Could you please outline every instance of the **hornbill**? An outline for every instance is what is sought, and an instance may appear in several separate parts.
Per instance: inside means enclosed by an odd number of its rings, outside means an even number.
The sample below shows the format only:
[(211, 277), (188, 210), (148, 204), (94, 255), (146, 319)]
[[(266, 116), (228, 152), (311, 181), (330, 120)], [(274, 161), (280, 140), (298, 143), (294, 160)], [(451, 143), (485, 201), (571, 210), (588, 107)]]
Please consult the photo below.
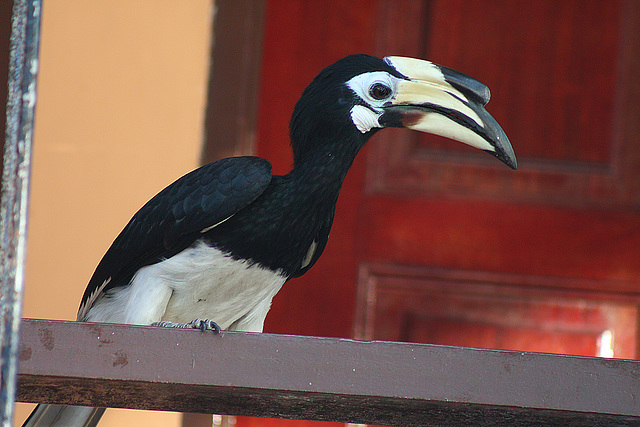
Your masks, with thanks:
[[(290, 137), (294, 158), (293, 169), (287, 175), (272, 175), (270, 162), (258, 157), (226, 158), (201, 167), (180, 178), (157, 194), (136, 213), (115, 240), (98, 265), (84, 293), (78, 315), (79, 321), (191, 327), (219, 330), (261, 331), (273, 297), (287, 280), (301, 276), (317, 262), (327, 242), (341, 185), (357, 153), (374, 134), (384, 127), (402, 127), (448, 137), (488, 152), (512, 168), (516, 169), (516, 158), (505, 133), (484, 107), (490, 97), (489, 88), (463, 73), (422, 60), (403, 57), (381, 58), (360, 54), (346, 57), (322, 70), (304, 91), (294, 109), (290, 124)], [(25, 425), (94, 425), (103, 411), (99, 409), (40, 404)]]

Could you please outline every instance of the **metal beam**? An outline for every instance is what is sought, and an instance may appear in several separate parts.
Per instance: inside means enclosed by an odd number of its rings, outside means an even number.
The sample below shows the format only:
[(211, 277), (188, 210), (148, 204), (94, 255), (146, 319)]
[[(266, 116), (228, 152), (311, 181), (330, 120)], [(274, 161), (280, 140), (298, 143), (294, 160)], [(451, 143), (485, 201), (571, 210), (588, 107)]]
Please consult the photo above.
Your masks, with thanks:
[(6, 127), (3, 163), (2, 186), (2, 199), (0, 203), (0, 312), (1, 316), (0, 329), (1, 362), (0, 389), (0, 426), (11, 426), (15, 394), (18, 342), (20, 324), (26, 243), (27, 215), (34, 113), (35, 108), (39, 42), (41, 0), (14, 0), (10, 48)]
[(640, 425), (640, 362), (632, 361), (415, 344), (233, 332), (223, 332), (219, 335), (169, 328), (31, 320), (24, 319), (20, 352), (19, 400), (24, 401), (272, 417), (404, 426), (439, 425)]

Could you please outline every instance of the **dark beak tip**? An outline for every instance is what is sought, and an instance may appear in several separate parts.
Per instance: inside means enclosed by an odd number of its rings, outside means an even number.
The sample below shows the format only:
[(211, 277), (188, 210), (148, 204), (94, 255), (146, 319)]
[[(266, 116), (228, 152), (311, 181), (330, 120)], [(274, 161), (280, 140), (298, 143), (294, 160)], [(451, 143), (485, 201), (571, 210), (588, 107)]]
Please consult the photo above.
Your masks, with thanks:
[(516, 157), (512, 150), (498, 150), (492, 154), (497, 158), (506, 165), (513, 170), (517, 170), (518, 166)]

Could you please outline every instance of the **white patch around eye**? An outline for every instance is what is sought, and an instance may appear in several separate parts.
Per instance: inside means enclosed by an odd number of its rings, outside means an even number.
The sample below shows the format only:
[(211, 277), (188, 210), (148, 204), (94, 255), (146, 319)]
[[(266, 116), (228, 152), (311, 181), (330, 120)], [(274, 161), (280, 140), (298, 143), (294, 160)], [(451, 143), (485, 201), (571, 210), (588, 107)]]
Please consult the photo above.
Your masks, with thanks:
[[(346, 83), (349, 88), (355, 92), (358, 97), (359, 97), (374, 109), (383, 107), (388, 102), (394, 98), (396, 93), (396, 89), (399, 79), (383, 71), (376, 71), (360, 74), (352, 78)], [(369, 92), (370, 88), (377, 83), (382, 84), (390, 88), (391, 92), (390, 96), (384, 99), (376, 99), (372, 98)]]
[(352, 108), (350, 113), (352, 121), (356, 127), (361, 133), (365, 133), (369, 132), (373, 128), (381, 128), (378, 118), (379, 118), (379, 114), (375, 112), (368, 108), (361, 105), (357, 105)]

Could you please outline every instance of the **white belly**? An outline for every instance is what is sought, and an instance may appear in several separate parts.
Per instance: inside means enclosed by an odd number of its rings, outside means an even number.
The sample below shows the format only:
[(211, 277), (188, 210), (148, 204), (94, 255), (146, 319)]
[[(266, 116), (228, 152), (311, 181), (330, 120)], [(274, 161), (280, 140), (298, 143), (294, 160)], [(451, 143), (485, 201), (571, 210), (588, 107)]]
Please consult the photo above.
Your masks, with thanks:
[(111, 297), (99, 299), (89, 311), (87, 320), (135, 324), (148, 324), (162, 320), (180, 323), (188, 322), (197, 318), (213, 320), (223, 329), (261, 332), (273, 297), (287, 279), (282, 274), (263, 268), (257, 264), (251, 265), (247, 262), (234, 260), (217, 249), (200, 244), (157, 264), (144, 267), (135, 275), (130, 285), (116, 290)]

